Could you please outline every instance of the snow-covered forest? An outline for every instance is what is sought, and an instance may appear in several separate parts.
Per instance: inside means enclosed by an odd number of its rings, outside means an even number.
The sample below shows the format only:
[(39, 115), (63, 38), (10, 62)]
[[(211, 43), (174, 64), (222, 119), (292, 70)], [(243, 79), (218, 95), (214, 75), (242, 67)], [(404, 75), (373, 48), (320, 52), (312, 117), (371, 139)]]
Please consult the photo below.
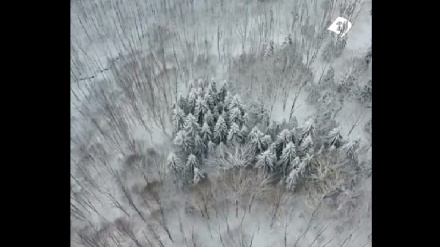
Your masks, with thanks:
[[(371, 119), (372, 97), (371, 1), (360, 0), (71, 0), (71, 246), (138, 246), (218, 246), (224, 247), (293, 246), (298, 247), (371, 246), (371, 218), (372, 124)], [(326, 29), (340, 15), (354, 24), (347, 34), (342, 37)]]

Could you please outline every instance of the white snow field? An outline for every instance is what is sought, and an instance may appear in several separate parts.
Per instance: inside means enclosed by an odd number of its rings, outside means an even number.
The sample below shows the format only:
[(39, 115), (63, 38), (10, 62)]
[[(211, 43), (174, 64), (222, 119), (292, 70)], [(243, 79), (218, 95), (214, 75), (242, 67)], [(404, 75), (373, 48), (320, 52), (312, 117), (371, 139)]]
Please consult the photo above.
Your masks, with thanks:
[[(371, 45), (371, 1), (360, 0), (71, 0), (71, 246), (113, 246), (124, 247), (163, 246), (262, 247), (267, 246), (354, 247), (371, 246), (371, 129), (371, 96), (366, 100), (360, 100), (371, 80), (371, 63), (361, 67)], [(181, 186), (167, 160), (169, 153), (176, 152), (175, 134), (172, 118), (174, 105), (178, 104), (178, 98), (195, 92), (201, 81), (215, 81), (218, 91), (225, 82), (231, 94), (237, 94), (246, 108), (260, 104), (269, 114), (269, 123), (291, 122), (290, 115), (297, 119), (298, 130), (309, 124), (308, 120), (323, 119), (324, 125), (334, 121), (343, 139), (350, 145), (359, 139), (358, 160), (350, 189), (340, 185), (336, 172), (342, 164), (322, 168), (321, 177), (315, 174), (309, 181), (325, 181), (319, 189), (290, 190), (279, 184), (268, 183), (261, 172), (239, 168), (226, 170), (210, 165), (201, 168), (208, 178), (203, 183)], [(336, 50), (341, 41), (326, 28), (339, 16), (349, 19), (353, 24), (338, 54), (324, 59), (329, 50)], [(329, 157), (321, 164), (333, 163), (335, 152), (329, 150)], [(324, 79), (331, 68), (334, 72), (331, 83)], [(179, 156), (183, 165), (187, 158)], [(329, 118), (322, 117), (328, 112)]]

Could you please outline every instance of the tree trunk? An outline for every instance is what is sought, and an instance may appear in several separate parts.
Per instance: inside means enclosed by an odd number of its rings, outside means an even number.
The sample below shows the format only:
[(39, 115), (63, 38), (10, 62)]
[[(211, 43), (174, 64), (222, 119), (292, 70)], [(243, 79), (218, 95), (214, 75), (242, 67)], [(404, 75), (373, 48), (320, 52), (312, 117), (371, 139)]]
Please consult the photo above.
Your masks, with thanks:
[(251, 213), (251, 211), (252, 205), (255, 197), (254, 193), (251, 197), (250, 204), (249, 202), (248, 209), (249, 213)]
[(236, 211), (235, 209), (236, 213), (236, 218), (238, 218), (238, 211), (239, 207), (238, 200), (235, 200), (235, 205)]

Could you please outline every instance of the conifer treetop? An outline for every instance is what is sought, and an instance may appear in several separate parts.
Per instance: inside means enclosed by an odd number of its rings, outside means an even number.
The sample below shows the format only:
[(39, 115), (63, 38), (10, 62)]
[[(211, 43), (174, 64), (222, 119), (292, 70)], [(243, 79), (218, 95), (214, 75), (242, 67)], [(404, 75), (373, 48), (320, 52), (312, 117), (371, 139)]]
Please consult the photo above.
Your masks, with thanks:
[(198, 165), (197, 157), (193, 154), (190, 154), (187, 159), (186, 165), (187, 167), (192, 166), (197, 167)]
[(284, 167), (288, 167), (291, 163), (291, 162), (295, 160), (296, 156), (296, 149), (294, 144), (292, 143), (294, 142), (289, 142), (283, 150), (280, 159), (280, 161), (283, 166)]
[(195, 184), (199, 183), (205, 179), (205, 175), (202, 173), (198, 167), (194, 166), (194, 174), (193, 183)]
[(179, 170), (181, 167), (180, 159), (172, 152), (168, 154), (167, 160), (167, 164), (171, 169), (175, 170)]
[(276, 157), (272, 150), (269, 149), (263, 152), (259, 155), (257, 157), (256, 167), (260, 167), (261, 168), (265, 167), (269, 169), (269, 170), (273, 170), (275, 166), (276, 162)]
[(204, 134), (208, 134), (211, 135), (212, 134), (211, 131), (210, 127), (207, 122), (208, 121), (204, 121), (203, 125), (202, 126), (201, 131), (202, 137)]

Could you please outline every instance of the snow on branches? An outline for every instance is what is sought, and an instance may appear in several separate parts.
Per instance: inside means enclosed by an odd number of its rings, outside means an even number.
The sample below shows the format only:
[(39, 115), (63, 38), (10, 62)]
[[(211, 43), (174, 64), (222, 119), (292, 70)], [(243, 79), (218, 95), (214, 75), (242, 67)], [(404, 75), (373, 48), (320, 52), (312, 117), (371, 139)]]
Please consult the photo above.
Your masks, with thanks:
[[(274, 122), (268, 127), (269, 119), (264, 105), (253, 104), (248, 108), (243, 104), (239, 96), (230, 93), (225, 82), (218, 90), (215, 81), (211, 80), (209, 83), (201, 81), (190, 90), (189, 94), (186, 98), (179, 95), (172, 114), (172, 122), (175, 134), (173, 143), (178, 146), (168, 157), (167, 164), (170, 169), (190, 183), (197, 183), (206, 178), (202, 167), (206, 165), (215, 166), (219, 169), (230, 169), (237, 166), (264, 170), (267, 175), (277, 179), (291, 189), (295, 189), (306, 173), (314, 171), (308, 168), (317, 155), (325, 155), (327, 149), (343, 147), (342, 151), (346, 153), (345, 158), (355, 157), (359, 144), (355, 142), (345, 144), (339, 130), (330, 124), (328, 129), (323, 128), (321, 122), (328, 119), (322, 119), (316, 116), (310, 118), (302, 125), (297, 128), (297, 123), (280, 123)], [(186, 158), (186, 165), (182, 163), (178, 157)], [(333, 76), (331, 71), (325, 80), (330, 80)], [(315, 147), (320, 148), (317, 152)]]

